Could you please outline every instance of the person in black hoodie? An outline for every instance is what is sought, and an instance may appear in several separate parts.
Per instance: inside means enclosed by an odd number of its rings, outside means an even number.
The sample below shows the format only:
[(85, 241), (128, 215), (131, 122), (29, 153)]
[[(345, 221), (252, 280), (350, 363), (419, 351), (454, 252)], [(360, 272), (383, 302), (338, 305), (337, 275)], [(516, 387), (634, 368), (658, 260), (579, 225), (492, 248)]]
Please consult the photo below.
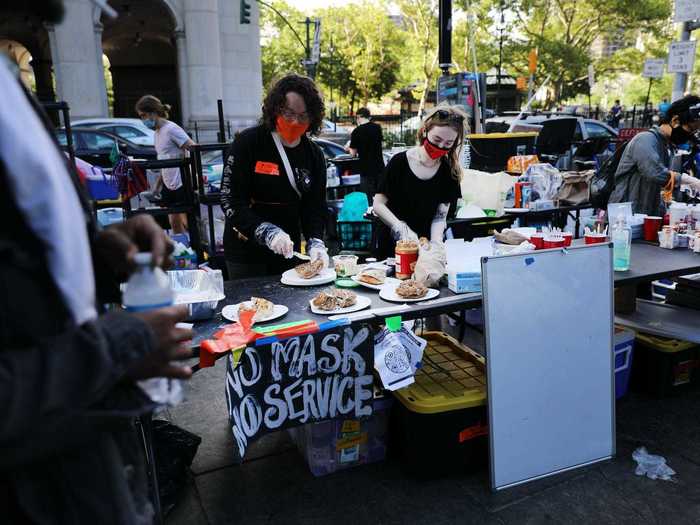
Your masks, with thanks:
[[(180, 306), (138, 314), (117, 312), (99, 315), (99, 304), (119, 301), (119, 282), (127, 278), (135, 251), (149, 250), (159, 264), (167, 263), (170, 250), (164, 233), (150, 217), (141, 216), (98, 232), (78, 178), (57, 144), (44, 113), (4, 62), (0, 58), (0, 91), (4, 97), (0, 109), (0, 270), (0, 502), (3, 523), (52, 523), (149, 524), (153, 522), (153, 505), (149, 502), (143, 450), (134, 422), (136, 417), (148, 413), (155, 407), (135, 381), (152, 377), (188, 378), (191, 371), (172, 362), (192, 354), (183, 343), (192, 337), (191, 331), (175, 328), (187, 313)], [(60, 2), (50, 2), (55, 9), (38, 12), (46, 22), (58, 23), (62, 14)]]
[(324, 112), (323, 100), (312, 80), (295, 74), (290, 74), (279, 80), (270, 90), (263, 103), (263, 114), (259, 125), (242, 131), (235, 139), (226, 157), (221, 184), (221, 204), (226, 217), (224, 243), (229, 279), (279, 274), (293, 266), (293, 253), (301, 249), (302, 234), (306, 241), (307, 253), (314, 259), (321, 259), (328, 266), (328, 254), (323, 240), (326, 217), (326, 173), (325, 158), (320, 148), (309, 139), (307, 133), (312, 135), (319, 132)]

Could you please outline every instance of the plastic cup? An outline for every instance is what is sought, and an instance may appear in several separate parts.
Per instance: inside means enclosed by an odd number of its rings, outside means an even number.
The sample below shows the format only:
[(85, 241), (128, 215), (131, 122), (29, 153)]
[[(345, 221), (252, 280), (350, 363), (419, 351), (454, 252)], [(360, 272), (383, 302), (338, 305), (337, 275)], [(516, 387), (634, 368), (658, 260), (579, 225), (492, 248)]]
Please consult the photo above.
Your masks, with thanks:
[(573, 233), (569, 232), (563, 232), (562, 234), (564, 241), (564, 246), (568, 247), (572, 245), (573, 237)]
[(584, 235), (585, 244), (595, 244), (602, 243), (606, 242), (607, 238), (608, 237), (604, 234), (600, 233), (601, 234), (593, 233), (592, 234), (588, 234)]
[(533, 234), (530, 237), (530, 243), (534, 245), (536, 250), (539, 250), (544, 248), (544, 236), (542, 233), (538, 232)]
[(544, 249), (560, 248), (566, 246), (566, 242), (563, 238), (555, 237), (551, 238), (546, 236), (543, 241)]
[(663, 217), (651, 216), (647, 216), (644, 220), (644, 240), (647, 241), (654, 242), (658, 241), (658, 233), (661, 229), (663, 221)]

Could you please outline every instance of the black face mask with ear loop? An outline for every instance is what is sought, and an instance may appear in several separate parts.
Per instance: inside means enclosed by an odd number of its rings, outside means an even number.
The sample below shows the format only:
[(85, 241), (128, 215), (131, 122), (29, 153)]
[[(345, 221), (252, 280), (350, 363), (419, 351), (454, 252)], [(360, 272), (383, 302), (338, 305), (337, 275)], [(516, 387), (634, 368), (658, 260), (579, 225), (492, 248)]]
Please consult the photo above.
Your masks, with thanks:
[(670, 139), (673, 144), (677, 145), (681, 145), (686, 143), (692, 138), (693, 134), (684, 129), (682, 124), (677, 127), (673, 128)]

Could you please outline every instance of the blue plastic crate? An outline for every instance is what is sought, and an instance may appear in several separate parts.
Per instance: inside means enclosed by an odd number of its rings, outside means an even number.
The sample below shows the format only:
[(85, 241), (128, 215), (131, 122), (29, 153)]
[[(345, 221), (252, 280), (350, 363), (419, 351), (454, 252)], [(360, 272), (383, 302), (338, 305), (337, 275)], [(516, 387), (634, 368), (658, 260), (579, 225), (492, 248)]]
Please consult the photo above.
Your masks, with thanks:
[(370, 221), (338, 221), (337, 225), (341, 248), (343, 250), (370, 250), (371, 246), (373, 230), (373, 223)]

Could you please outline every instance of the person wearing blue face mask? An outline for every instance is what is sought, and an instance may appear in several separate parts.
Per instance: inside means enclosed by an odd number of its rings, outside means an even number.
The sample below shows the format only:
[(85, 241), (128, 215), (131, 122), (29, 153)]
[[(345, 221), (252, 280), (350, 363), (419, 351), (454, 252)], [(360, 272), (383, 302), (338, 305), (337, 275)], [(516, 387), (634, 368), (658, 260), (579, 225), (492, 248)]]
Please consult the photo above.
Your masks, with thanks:
[[(145, 95), (139, 99), (136, 105), (136, 112), (146, 126), (155, 131), (155, 147), (159, 159), (175, 159), (184, 157), (194, 143), (184, 130), (176, 124), (168, 120), (170, 106), (162, 103), (159, 99), (152, 95)], [(186, 199), (185, 191), (181, 177), (180, 168), (162, 168), (161, 173), (163, 203), (170, 208), (184, 204)], [(187, 226), (187, 214), (170, 214), (169, 219), (172, 231), (176, 234), (185, 233)]]

